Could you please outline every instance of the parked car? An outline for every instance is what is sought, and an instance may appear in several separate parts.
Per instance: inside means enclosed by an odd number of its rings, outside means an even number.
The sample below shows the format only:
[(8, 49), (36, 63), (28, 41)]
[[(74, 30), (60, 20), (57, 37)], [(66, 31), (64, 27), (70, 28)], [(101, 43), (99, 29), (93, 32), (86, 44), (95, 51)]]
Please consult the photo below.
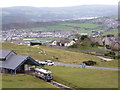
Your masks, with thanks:
[(44, 62), (46, 62), (48, 66), (50, 66), (54, 65), (54, 61), (53, 63), (51, 60), (47, 60)]
[(43, 62), (45, 61), (41, 62), (38, 63), (41, 63), (43, 65), (47, 65), (47, 62)]

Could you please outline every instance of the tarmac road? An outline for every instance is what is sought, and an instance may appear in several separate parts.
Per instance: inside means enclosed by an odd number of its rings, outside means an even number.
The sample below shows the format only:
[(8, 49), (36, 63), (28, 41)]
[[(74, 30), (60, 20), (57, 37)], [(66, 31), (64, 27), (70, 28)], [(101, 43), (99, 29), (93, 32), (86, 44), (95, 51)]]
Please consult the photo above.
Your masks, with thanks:
[[(82, 65), (77, 65), (71, 64), (67, 64), (55, 62), (55, 66), (62, 66), (71, 67), (75, 67), (82, 68)], [(120, 70), (120, 69), (115, 68), (111, 68), (99, 67), (87, 66), (85, 67), (88, 69), (94, 69), (107, 70)]]

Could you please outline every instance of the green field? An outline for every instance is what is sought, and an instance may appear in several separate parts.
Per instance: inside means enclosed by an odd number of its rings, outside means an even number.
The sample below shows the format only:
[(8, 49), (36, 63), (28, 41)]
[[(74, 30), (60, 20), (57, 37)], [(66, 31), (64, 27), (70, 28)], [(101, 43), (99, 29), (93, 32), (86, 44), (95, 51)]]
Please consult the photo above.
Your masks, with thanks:
[[(84, 23), (80, 24), (76, 23), (62, 23), (64, 24), (59, 24), (55, 26), (39, 27), (31, 28), (24, 29), (27, 30), (35, 30), (48, 31), (61, 30), (72, 30), (71, 26), (72, 27), (76, 27), (85, 28), (91, 28), (92, 29), (103, 25), (99, 25), (90, 23)], [(22, 29), (17, 29), (20, 30)]]
[[(82, 53), (75, 52), (69, 51), (58, 49), (47, 47), (44, 46), (32, 47), (24, 45), (19, 45), (8, 43), (2, 43), (2, 48), (0, 49), (13, 50), (19, 54), (21, 55), (30, 56), (33, 58), (37, 60), (44, 61), (48, 59), (53, 60), (55, 62), (59, 62), (71, 64), (77, 64), (81, 65), (83, 61), (92, 60), (97, 62), (97, 65), (95, 66), (106, 67), (116, 67), (117, 69), (118, 65), (118, 60), (114, 60), (110, 62), (100, 62), (102, 61), (98, 58), (96, 56)], [(43, 53), (40, 53), (41, 52)]]
[(100, 25), (89, 23), (83, 23), (79, 24), (75, 23), (65, 23), (60, 25), (66, 26), (70, 26), (83, 28), (92, 28), (90, 29), (95, 28), (99, 26), (103, 26), (101, 25)]
[(102, 35), (114, 34), (112, 35), (118, 35), (118, 31), (119, 33), (118, 29), (114, 29), (111, 31), (106, 32)]
[(2, 88), (55, 88), (55, 87), (43, 81), (31, 76), (24, 75), (14, 76), (6, 75), (2, 75)]
[[(71, 28), (69, 27), (64, 26), (60, 25), (56, 25), (58, 26), (53, 26), (41, 27), (30, 28), (24, 29), (24, 30), (34, 30), (47, 31), (53, 31), (62, 30), (66, 30), (71, 31)], [(23, 30), (23, 29), (17, 29), (19, 30)]]
[[(72, 88), (117, 88), (118, 86), (118, 71), (104, 70), (85, 69), (81, 68), (76, 68), (60, 66), (48, 66), (43, 68), (49, 70), (53, 72), (53, 80), (60, 83), (68, 86)], [(25, 75), (14, 76), (6, 75), (2, 75), (2, 88), (55, 88), (55, 87), (41, 80), (39, 80), (33, 77)]]
[(117, 88), (118, 86), (118, 71), (102, 70), (87, 69), (77, 68), (68, 67), (58, 66), (47, 66), (49, 67), (44, 67), (52, 71), (53, 73), (54, 80), (61, 83), (73, 88)]
[[(66, 27), (73, 27), (72, 30), (76, 30), (77, 33), (88, 33), (88, 34), (93, 34), (92, 31), (100, 31), (103, 32), (107, 30), (107, 27), (104, 28), (101, 30), (98, 27), (102, 26), (102, 25), (92, 24), (92, 23), (81, 23), (81, 24), (78, 24), (78, 23), (65, 23), (60, 25), (66, 26)], [(74, 27), (79, 27), (76, 29)], [(86, 30), (85, 28), (88, 28), (88, 30)], [(73, 28), (74, 28), (74, 29)], [(97, 29), (98, 28), (98, 29)]]

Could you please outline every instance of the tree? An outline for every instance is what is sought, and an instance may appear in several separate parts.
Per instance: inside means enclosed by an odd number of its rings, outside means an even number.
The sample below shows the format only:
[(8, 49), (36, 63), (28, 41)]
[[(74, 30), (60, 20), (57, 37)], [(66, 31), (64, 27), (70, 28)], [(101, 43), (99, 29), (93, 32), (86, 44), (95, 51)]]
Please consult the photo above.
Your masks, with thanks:
[(82, 35), (80, 39), (83, 40), (89, 37), (86, 35)]

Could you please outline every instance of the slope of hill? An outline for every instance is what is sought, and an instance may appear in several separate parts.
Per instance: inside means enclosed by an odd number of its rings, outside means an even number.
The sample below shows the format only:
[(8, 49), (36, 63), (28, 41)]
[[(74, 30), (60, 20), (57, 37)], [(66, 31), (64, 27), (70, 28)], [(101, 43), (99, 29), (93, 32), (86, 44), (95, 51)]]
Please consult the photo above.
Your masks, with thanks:
[(29, 22), (17, 23), (13, 23), (3, 24), (2, 22), (2, 30), (16, 29), (21, 30), (33, 30), (48, 31), (55, 31), (59, 30), (66, 31), (72, 31), (78, 33), (84, 33), (93, 34), (92, 31), (100, 31), (101, 33), (108, 34), (117, 34), (118, 32), (118, 28), (117, 30), (118, 24), (117, 16), (110, 16), (108, 17), (102, 17), (94, 19), (86, 20), (74, 20), (58, 21), (54, 21), (38, 22)]
[(117, 11), (118, 6), (112, 5), (81, 5), (81, 6), (65, 7), (43, 7), (39, 8), (35, 7), (16, 7), (2, 8), (2, 12), (0, 12), (0, 15), (2, 15), (3, 23), (12, 23), (21, 22), (19, 23), (23, 22), (34, 21), (36, 22), (37, 21), (48, 21), (59, 20), (72, 19), (76, 19), (84, 17), (91, 17), (108, 16), (117, 15), (118, 9)]
[[(101, 60), (95, 56), (91, 55), (78, 52), (67, 51), (65, 50), (58, 49), (42, 46), (35, 47), (31, 47), (24, 45), (19, 45), (8, 43), (2, 43), (2, 49), (10, 50), (14, 50), (16, 52), (20, 55), (30, 56), (36, 60), (43, 61), (47, 60), (51, 60), (55, 62), (58, 62), (70, 64), (75, 64), (79, 65), (82, 64), (83, 61), (92, 60), (97, 62), (96, 66), (103, 67), (116, 67), (117, 69), (118, 65), (118, 60), (114, 60), (110, 62), (101, 62)], [(40, 53), (41, 52), (43, 53)]]

